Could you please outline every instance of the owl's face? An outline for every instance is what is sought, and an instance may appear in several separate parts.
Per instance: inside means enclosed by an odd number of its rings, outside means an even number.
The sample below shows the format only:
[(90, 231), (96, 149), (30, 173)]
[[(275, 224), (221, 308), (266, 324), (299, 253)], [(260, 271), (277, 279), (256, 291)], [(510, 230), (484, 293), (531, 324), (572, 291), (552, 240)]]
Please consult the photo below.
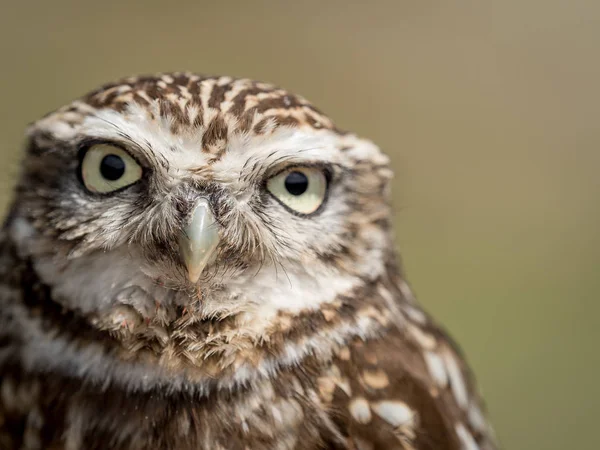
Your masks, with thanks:
[(195, 307), (199, 316), (210, 317), (252, 312), (263, 319), (282, 310), (301, 311), (332, 300), (364, 279), (381, 274), (384, 255), (390, 252), (389, 217), (386, 188), (390, 177), (387, 158), (373, 144), (335, 129), (328, 119), (302, 99), (266, 84), (226, 78), (202, 78), (189, 73), (130, 79), (103, 88), (45, 117), (31, 127), (29, 144), (13, 214), (12, 231), (21, 253), (32, 260), (35, 268), (61, 304), (103, 326), (121, 316), (124, 304), (145, 320), (153, 320), (159, 307), (165, 307), (164, 321), (174, 320), (177, 308)]

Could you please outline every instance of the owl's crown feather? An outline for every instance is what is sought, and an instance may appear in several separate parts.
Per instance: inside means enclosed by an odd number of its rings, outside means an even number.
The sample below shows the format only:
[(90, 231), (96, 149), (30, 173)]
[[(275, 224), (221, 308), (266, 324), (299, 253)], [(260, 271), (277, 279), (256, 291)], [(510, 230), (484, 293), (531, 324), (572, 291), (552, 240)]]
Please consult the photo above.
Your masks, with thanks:
[(183, 132), (205, 127), (203, 146), (209, 147), (233, 132), (257, 135), (270, 133), (280, 127), (306, 127), (318, 130), (324, 129), (343, 134), (328, 117), (304, 98), (271, 84), (242, 78), (238, 79), (226, 76), (206, 76), (185, 72), (177, 72), (153, 75), (130, 77), (106, 84), (48, 116), (73, 126), (95, 110), (110, 109), (121, 112), (133, 104), (147, 108), (155, 118), (166, 118), (173, 132)]

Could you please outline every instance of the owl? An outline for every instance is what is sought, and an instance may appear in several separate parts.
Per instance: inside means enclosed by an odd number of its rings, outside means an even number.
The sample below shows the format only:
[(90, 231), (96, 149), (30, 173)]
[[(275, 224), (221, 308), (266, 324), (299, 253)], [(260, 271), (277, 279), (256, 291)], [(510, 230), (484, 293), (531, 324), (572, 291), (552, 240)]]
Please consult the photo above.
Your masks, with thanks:
[(419, 305), (404, 277), (393, 243), (389, 187), (392, 174), (388, 158), (374, 143), (337, 128), (329, 118), (303, 98), (266, 83), (228, 77), (207, 77), (185, 72), (126, 78), (104, 86), (30, 125), (21, 172), (0, 239), (0, 449), (130, 450), (319, 449), (489, 450), (497, 447), (473, 378), (459, 349)]

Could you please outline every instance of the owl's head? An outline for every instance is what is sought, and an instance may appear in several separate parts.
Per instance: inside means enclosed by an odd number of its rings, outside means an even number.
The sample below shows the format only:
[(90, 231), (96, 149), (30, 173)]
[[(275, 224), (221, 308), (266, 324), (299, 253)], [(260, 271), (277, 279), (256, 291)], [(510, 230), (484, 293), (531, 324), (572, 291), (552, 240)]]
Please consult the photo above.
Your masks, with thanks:
[(29, 141), (9, 228), (23, 257), (29, 258), (43, 282), (51, 288), (55, 301), (105, 327), (104, 317), (119, 317), (127, 307), (146, 320), (154, 320), (158, 308), (164, 308), (162, 323), (175, 319), (178, 311), (193, 305), (200, 317), (220, 317), (252, 312), (264, 317), (283, 311), (311, 310), (380, 275), (391, 250), (387, 188), (391, 174), (386, 156), (372, 143), (337, 129), (330, 120), (304, 99), (270, 85), (246, 80), (179, 73), (126, 79), (105, 86), (43, 118), (29, 128)]

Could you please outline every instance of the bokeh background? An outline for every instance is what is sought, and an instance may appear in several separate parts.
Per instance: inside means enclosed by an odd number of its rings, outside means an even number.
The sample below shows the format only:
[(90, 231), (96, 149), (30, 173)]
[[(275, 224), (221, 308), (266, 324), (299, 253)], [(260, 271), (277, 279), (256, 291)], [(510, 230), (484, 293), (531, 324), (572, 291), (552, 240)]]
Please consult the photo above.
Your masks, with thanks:
[(373, 139), (391, 155), (397, 176), (394, 187), (398, 241), (409, 277), (422, 302), (454, 333), (476, 370), (501, 442), (506, 449), (599, 449), (600, 439), (597, 422), (600, 412), (600, 296), (600, 85), (600, 3), (596, 0), (476, 0), (314, 1), (205, 1), (83, 2), (55, 0), (0, 3), (0, 206), (4, 212), (18, 165), (25, 124), (104, 82), (129, 74), (184, 69), (207, 73), (252, 77), (282, 85), (314, 101), (343, 127)]

